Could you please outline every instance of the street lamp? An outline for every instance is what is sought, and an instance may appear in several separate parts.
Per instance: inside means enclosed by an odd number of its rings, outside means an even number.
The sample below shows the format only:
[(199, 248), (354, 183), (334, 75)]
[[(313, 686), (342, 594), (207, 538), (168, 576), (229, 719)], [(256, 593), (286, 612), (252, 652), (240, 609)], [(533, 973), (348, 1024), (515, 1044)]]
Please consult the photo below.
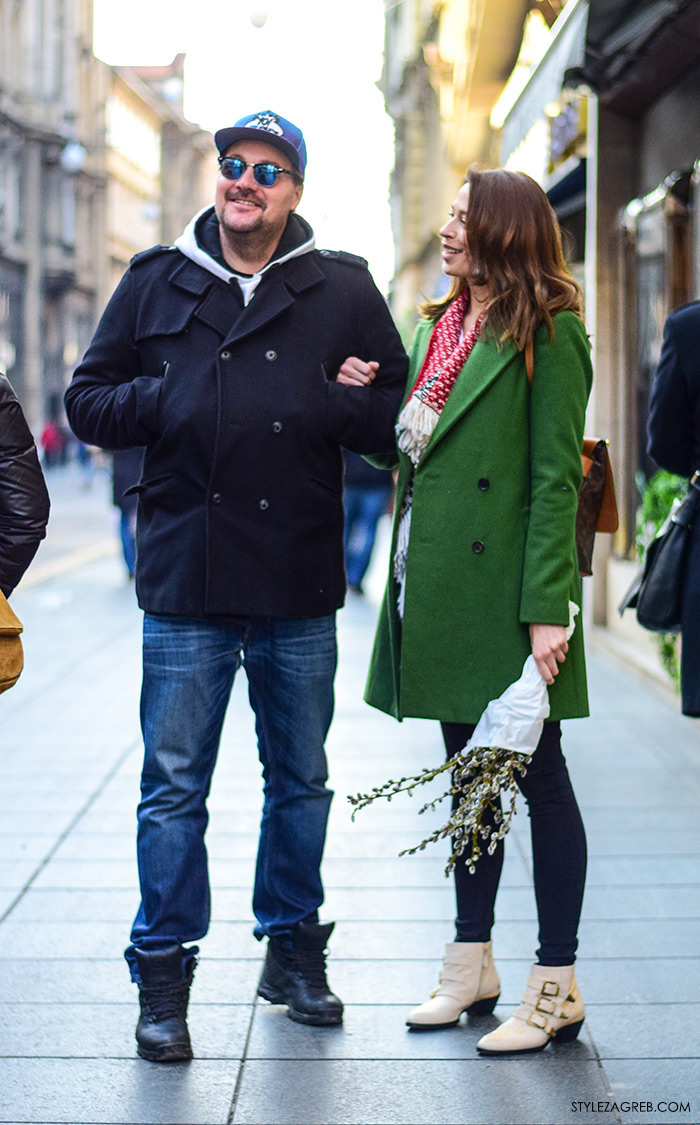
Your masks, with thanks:
[(71, 175), (75, 175), (83, 169), (88, 155), (86, 149), (77, 140), (73, 139), (68, 141), (65, 145), (60, 154), (59, 159), (60, 166), (65, 172)]
[(250, 20), (254, 27), (261, 28), (266, 24), (268, 13), (267, 6), (264, 4), (255, 4), (251, 6), (249, 14)]

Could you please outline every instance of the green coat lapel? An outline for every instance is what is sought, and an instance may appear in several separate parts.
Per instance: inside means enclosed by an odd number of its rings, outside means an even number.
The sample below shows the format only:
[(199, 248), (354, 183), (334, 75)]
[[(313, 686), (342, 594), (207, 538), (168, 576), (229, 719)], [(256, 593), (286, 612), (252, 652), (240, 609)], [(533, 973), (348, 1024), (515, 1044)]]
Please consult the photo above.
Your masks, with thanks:
[(474, 404), (512, 361), (517, 355), (515, 348), (509, 344), (504, 345), (499, 353), (494, 340), (479, 340), (475, 345), (465, 366), (460, 373), (452, 390), (421, 460), (422, 466), (436, 446), (455, 424)]

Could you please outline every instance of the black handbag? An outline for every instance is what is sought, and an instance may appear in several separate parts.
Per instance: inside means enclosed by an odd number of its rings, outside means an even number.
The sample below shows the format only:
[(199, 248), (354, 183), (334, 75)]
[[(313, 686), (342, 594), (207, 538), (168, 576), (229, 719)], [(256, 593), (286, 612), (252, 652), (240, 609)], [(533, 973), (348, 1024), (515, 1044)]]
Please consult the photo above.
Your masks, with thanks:
[(686, 496), (675, 504), (660, 531), (647, 549), (642, 567), (618, 608), (621, 615), (628, 608), (635, 608), (638, 622), (646, 630), (662, 633), (675, 633), (681, 630), (681, 613), (685, 566), (691, 528), (700, 502), (700, 473), (695, 472)]

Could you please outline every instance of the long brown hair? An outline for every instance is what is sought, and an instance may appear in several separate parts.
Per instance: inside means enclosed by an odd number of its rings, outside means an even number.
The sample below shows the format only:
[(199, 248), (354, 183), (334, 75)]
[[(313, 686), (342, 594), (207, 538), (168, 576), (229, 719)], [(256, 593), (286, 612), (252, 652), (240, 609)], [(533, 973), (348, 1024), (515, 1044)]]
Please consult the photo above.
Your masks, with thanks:
[(566, 267), (557, 219), (544, 191), (536, 181), (526, 174), (503, 169), (485, 170), (471, 167), (464, 178), (469, 187), (469, 200), (466, 218), (466, 238), (470, 264), (469, 279), (456, 278), (449, 293), (440, 301), (426, 301), (420, 308), (421, 316), (437, 320), (457, 296), (470, 284), (488, 286), (491, 294), (486, 310), (488, 325), (499, 342), (510, 341), (521, 351), (543, 321), (553, 333), (552, 315), (565, 309), (582, 316), (582, 291)]

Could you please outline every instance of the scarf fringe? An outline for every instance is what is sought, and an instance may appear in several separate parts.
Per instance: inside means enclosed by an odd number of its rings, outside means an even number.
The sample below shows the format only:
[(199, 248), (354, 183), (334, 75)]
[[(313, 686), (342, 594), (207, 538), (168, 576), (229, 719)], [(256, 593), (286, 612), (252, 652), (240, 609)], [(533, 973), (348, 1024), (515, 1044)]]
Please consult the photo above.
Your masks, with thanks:
[(406, 569), (407, 556), (410, 534), (412, 503), (412, 492), (408, 492), (397, 530), (396, 543), (393, 564), (393, 574), (398, 587), (397, 606), (400, 620), (404, 614)]
[(418, 463), (436, 427), (439, 416), (429, 405), (421, 400), (418, 393), (411, 396), (399, 416), (396, 428), (399, 449), (409, 456), (414, 465)]

